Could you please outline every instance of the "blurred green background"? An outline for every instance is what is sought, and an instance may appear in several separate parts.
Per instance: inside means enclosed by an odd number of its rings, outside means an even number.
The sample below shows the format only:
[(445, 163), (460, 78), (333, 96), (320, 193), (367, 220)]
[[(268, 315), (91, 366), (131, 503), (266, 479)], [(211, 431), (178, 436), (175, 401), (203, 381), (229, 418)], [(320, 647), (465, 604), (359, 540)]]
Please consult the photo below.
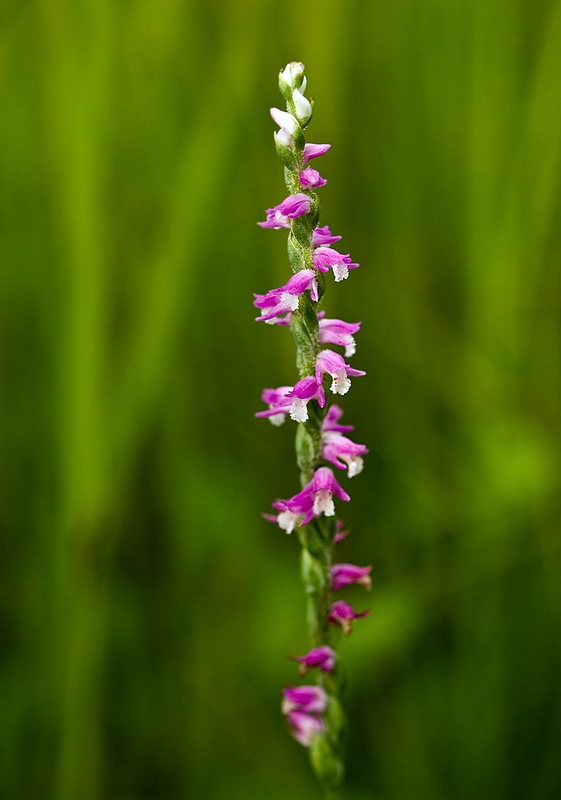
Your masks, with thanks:
[(343, 284), (328, 283), (327, 315), (363, 321), (353, 365), (368, 371), (344, 400), (345, 419), (370, 449), (364, 474), (345, 485), (354, 497), (344, 516), (354, 533), (340, 549), (341, 560), (373, 565), (374, 591), (347, 590), (346, 599), (373, 612), (340, 647), (349, 674), (345, 701), (350, 717), (347, 800), (552, 800), (561, 796), (560, 325), (561, 2), (551, 0), (268, 0), (118, 0), (5, 0), (0, 13), (0, 333), (1, 393), (0, 408), (0, 799), (7, 800), (299, 800), (322, 797), (307, 764), (307, 752), (287, 736), (279, 711), (280, 687), (296, 678), (286, 654), (305, 652), (304, 600), (298, 577), (298, 543), (261, 519), (273, 498), (291, 496), (298, 488), (290, 423), (279, 430), (255, 418), (262, 388), (294, 381), (293, 346), (286, 331), (255, 325), (252, 294), (286, 282), (286, 232), (262, 231), (255, 222), (285, 196), (268, 108), (280, 104), (276, 73), (290, 60), (304, 60), (316, 111), (308, 138), (334, 145), (318, 166), (330, 183), (322, 192), (322, 222), (343, 236), (342, 249), (363, 265)]

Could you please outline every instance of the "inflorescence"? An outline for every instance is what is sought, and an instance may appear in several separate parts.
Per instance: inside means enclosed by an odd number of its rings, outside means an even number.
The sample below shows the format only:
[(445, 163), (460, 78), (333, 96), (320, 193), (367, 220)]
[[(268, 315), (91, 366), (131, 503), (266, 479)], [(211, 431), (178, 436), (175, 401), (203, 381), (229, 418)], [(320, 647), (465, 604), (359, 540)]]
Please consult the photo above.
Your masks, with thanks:
[[(337, 480), (329, 464), (347, 472), (349, 479), (361, 473), (367, 448), (346, 437), (353, 427), (339, 423), (343, 412), (339, 405), (327, 405), (324, 378), (329, 375), (331, 393), (344, 396), (350, 389), (351, 379), (366, 374), (346, 363), (356, 350), (354, 337), (361, 324), (326, 318), (324, 311), (317, 311), (325, 291), (326, 275), (331, 271), (336, 284), (347, 278), (359, 265), (332, 247), (342, 237), (332, 235), (328, 226), (319, 227), (319, 200), (315, 190), (327, 184), (318, 171), (308, 166), (309, 161), (325, 154), (331, 145), (306, 143), (304, 132), (312, 117), (312, 103), (304, 95), (306, 84), (303, 63), (293, 62), (280, 72), (279, 86), (288, 110), (271, 109), (271, 116), (280, 129), (274, 135), (277, 152), (284, 165), (289, 196), (266, 212), (266, 220), (258, 223), (262, 228), (289, 229), (288, 252), (293, 274), (284, 285), (255, 296), (254, 305), (261, 311), (256, 320), (291, 328), (296, 344), (300, 379), (291, 386), (265, 389), (261, 398), (268, 408), (255, 414), (269, 419), (273, 425), (281, 425), (288, 416), (297, 423), (296, 450), (303, 488), (291, 498), (271, 503), (276, 513), (263, 515), (289, 534), (297, 530), (303, 549), (302, 571), (309, 602), (308, 620), (313, 648), (305, 655), (297, 658), (300, 676), (317, 667), (318, 684), (285, 688), (282, 708), (295, 739), (309, 748), (323, 741), (312, 764), (325, 786), (337, 787), (342, 779), (341, 732), (343, 727), (338, 695), (342, 681), (337, 679), (336, 628), (350, 635), (353, 620), (366, 615), (368, 611), (358, 613), (344, 600), (332, 600), (332, 594), (355, 582), (369, 589), (371, 568), (332, 562), (333, 547), (347, 535), (342, 522), (336, 519), (334, 498), (347, 503), (351, 498)], [(330, 349), (329, 345), (344, 348), (344, 356)]]

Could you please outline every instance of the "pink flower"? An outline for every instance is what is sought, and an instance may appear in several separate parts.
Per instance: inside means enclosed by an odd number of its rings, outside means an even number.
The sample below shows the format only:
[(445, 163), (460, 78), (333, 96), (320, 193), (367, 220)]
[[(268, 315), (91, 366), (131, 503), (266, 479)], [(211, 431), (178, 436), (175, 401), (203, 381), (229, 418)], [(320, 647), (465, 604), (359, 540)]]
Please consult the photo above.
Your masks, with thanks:
[(343, 358), (329, 349), (320, 351), (316, 361), (316, 379), (319, 384), (325, 373), (329, 374), (332, 378), (331, 392), (342, 395), (347, 393), (350, 388), (351, 384), (349, 377), (362, 376), (366, 374), (364, 371), (354, 369), (344, 362)]
[(312, 668), (319, 667), (321, 671), (326, 672), (331, 671), (334, 667), (336, 660), (336, 654), (328, 645), (311, 649), (304, 657), (293, 657), (294, 660), (300, 662), (299, 674), (304, 675)]
[(340, 624), (346, 636), (352, 634), (352, 621), (358, 618), (367, 616), (371, 610), (367, 610), (361, 613), (356, 613), (351, 605), (341, 600), (340, 600), (333, 603), (327, 619), (333, 624)]
[[(321, 467), (316, 470), (312, 481), (298, 494), (287, 500), (277, 500), (272, 505), (279, 513), (276, 520), (280, 528), (290, 533), (295, 526), (308, 524), (313, 518), (321, 515), (334, 516), (335, 512), (333, 500), (333, 495), (344, 501), (349, 501), (350, 497), (335, 479), (332, 470), (326, 467)], [(274, 517), (269, 514), (268, 519)]]
[(329, 247), (322, 247), (315, 248), (313, 255), (313, 261), (314, 267), (320, 271), (325, 273), (332, 269), (334, 274), (335, 282), (339, 282), (348, 277), (349, 270), (359, 267), (359, 263), (353, 263), (349, 254), (344, 255)]
[(288, 392), (287, 397), (291, 398), (290, 417), (297, 422), (305, 422), (308, 418), (307, 404), (312, 399), (317, 399), (321, 408), (325, 405), (325, 395), (323, 390), (323, 386), (319, 385), (314, 377), (310, 376), (302, 379), (296, 384), (292, 390)]
[(338, 241), (343, 237), (332, 235), (328, 226), (321, 227), (323, 228), (317, 227), (315, 228), (312, 235), (312, 246), (316, 247), (324, 245), (329, 245)]
[(350, 564), (335, 564), (330, 568), (331, 586), (332, 590), (336, 591), (348, 585), (355, 583), (362, 584), (366, 589), (371, 590), (371, 582), (370, 573), (372, 568), (370, 566), (366, 567), (360, 567)]
[(307, 163), (312, 159), (322, 155), (330, 149), (331, 145), (329, 144), (319, 144), (306, 143), (304, 147), (302, 161), (303, 165)]
[(262, 393), (262, 399), (269, 407), (269, 410), (258, 412), (254, 416), (261, 418), (268, 418), (273, 425), (278, 426), (284, 423), (287, 414), (290, 414), (291, 408), (291, 400), (286, 395), (294, 388), (290, 386), (282, 386), (276, 389), (264, 389)]
[(317, 170), (310, 168), (306, 168), (301, 171), (299, 178), (301, 185), (306, 188), (318, 188), (327, 184), (327, 180), (323, 179)]
[(288, 714), (295, 710), (310, 714), (321, 714), (326, 710), (327, 704), (327, 696), (323, 688), (316, 686), (301, 686), (295, 688), (291, 687), (283, 690), (284, 697), (282, 707), (282, 714)]
[(352, 425), (340, 425), (338, 422), (344, 413), (342, 409), (333, 403), (329, 408), (322, 424), (322, 433), (324, 433), (332, 431), (342, 433), (350, 432), (354, 429)]
[(310, 746), (315, 736), (324, 732), (325, 726), (321, 718), (298, 711), (293, 711), (288, 714), (288, 721), (291, 727), (291, 735), (300, 743), (306, 747)]
[(254, 306), (263, 310), (260, 316), (255, 321), (267, 321), (287, 311), (295, 311), (298, 307), (298, 298), (306, 290), (310, 289), (310, 295), (315, 302), (318, 298), (316, 275), (314, 271), (309, 269), (304, 269), (292, 275), (287, 284), (276, 289), (271, 290), (265, 295), (255, 294)]
[(336, 532), (333, 540), (334, 544), (336, 544), (343, 540), (349, 535), (350, 531), (344, 529), (344, 524), (341, 520), (337, 520), (336, 525)]
[(356, 350), (356, 344), (353, 334), (357, 333), (360, 328), (361, 323), (348, 323), (338, 319), (328, 319), (324, 317), (324, 312), (318, 313), (319, 325), (319, 342), (322, 344), (333, 344), (345, 347), (345, 356), (348, 358), (355, 354)]
[(364, 466), (362, 456), (369, 452), (365, 445), (355, 443), (351, 440), (339, 433), (335, 432), (328, 432), (322, 434), (322, 457), (336, 466), (341, 469), (348, 469), (348, 477), (351, 478), (361, 473)]
[(289, 220), (310, 213), (311, 201), (309, 197), (301, 192), (287, 197), (278, 205), (266, 211), (267, 217), (266, 222), (258, 222), (258, 225), (264, 228), (278, 229), (291, 227)]

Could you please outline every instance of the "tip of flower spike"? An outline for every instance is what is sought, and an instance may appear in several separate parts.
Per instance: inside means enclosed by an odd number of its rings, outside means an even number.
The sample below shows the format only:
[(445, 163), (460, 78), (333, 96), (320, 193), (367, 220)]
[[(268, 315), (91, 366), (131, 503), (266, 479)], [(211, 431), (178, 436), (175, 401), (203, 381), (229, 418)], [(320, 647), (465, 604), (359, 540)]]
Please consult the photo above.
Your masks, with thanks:
[(306, 80), (304, 75), (305, 69), (305, 65), (301, 62), (290, 62), (285, 68), (279, 71), (279, 88), (284, 97), (289, 100), (294, 90), (299, 89), (305, 90)]

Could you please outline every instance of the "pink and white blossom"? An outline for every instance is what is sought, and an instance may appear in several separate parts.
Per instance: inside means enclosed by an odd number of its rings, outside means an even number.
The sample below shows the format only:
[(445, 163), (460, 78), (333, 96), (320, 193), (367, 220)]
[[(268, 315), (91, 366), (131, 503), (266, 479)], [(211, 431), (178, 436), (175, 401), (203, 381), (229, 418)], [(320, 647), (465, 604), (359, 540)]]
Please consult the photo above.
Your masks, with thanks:
[(287, 397), (291, 399), (290, 414), (291, 419), (299, 423), (308, 420), (308, 415), (307, 404), (312, 399), (317, 399), (321, 408), (325, 405), (325, 394), (322, 385), (317, 383), (314, 377), (310, 376), (302, 379), (287, 393)]
[(327, 704), (327, 695), (323, 688), (314, 685), (310, 686), (290, 687), (283, 690), (283, 694), (282, 713), (287, 714), (293, 711), (301, 711), (308, 714), (321, 714), (326, 710)]
[(332, 377), (331, 391), (335, 394), (343, 395), (347, 393), (351, 385), (350, 377), (362, 376), (366, 374), (364, 371), (355, 369), (346, 364), (343, 358), (329, 349), (320, 351), (316, 361), (316, 378), (319, 384), (321, 382), (324, 374), (328, 374)]
[(272, 504), (275, 509), (280, 512), (277, 518), (277, 524), (283, 529), (290, 533), (297, 525), (306, 525), (315, 517), (319, 517), (322, 513), (326, 516), (334, 516), (335, 512), (333, 495), (344, 501), (349, 501), (350, 497), (336, 480), (331, 469), (327, 467), (320, 467), (315, 472), (313, 478), (302, 491), (287, 500), (277, 500)]
[(312, 299), (317, 301), (318, 297), (316, 274), (313, 270), (305, 269), (292, 275), (287, 284), (276, 289), (271, 290), (265, 295), (255, 294), (254, 305), (262, 310), (261, 316), (255, 319), (259, 321), (267, 321), (287, 311), (295, 311), (298, 307), (298, 297), (309, 288)]
[(321, 187), (327, 185), (327, 180), (321, 177), (320, 173), (316, 170), (312, 168), (305, 168), (300, 173), (299, 180), (301, 185), (307, 189), (312, 189)]
[(298, 120), (290, 113), (274, 107), (270, 109), (270, 114), (274, 121), (279, 127), (286, 137), (292, 137), (301, 129)]
[(264, 389), (262, 393), (261, 399), (269, 406), (269, 410), (257, 412), (255, 416), (261, 418), (268, 418), (273, 425), (278, 426), (284, 423), (287, 414), (290, 414), (292, 401), (287, 395), (294, 388), (291, 386), (282, 386), (276, 389)]
[(342, 563), (333, 565), (330, 570), (331, 587), (334, 592), (348, 585), (357, 583), (362, 585), (369, 590), (371, 589), (371, 579), (370, 574), (373, 567), (360, 567), (355, 565)]
[(350, 531), (345, 529), (344, 523), (340, 520), (337, 520), (336, 525), (336, 530), (335, 535), (333, 539), (334, 544), (337, 544), (345, 539), (350, 533)]
[(333, 403), (329, 408), (322, 424), (322, 433), (333, 431), (334, 432), (345, 433), (353, 431), (354, 426), (350, 425), (340, 425), (339, 422), (344, 412), (340, 407)]
[(305, 164), (309, 162), (313, 158), (319, 157), (324, 154), (330, 149), (331, 145), (329, 144), (320, 144), (306, 143), (304, 147), (302, 159), (302, 163)]
[(350, 255), (344, 255), (329, 247), (320, 246), (313, 251), (313, 261), (314, 267), (320, 271), (325, 273), (332, 269), (336, 283), (348, 278), (349, 270), (359, 267), (359, 264), (352, 262)]
[(322, 434), (322, 457), (336, 466), (341, 469), (348, 469), (348, 477), (351, 478), (359, 474), (363, 469), (363, 461), (362, 456), (369, 452), (365, 445), (358, 444), (341, 434), (336, 432), (330, 431)]
[(316, 227), (313, 232), (312, 237), (312, 247), (318, 247), (324, 245), (329, 245), (338, 241), (343, 237), (340, 236), (332, 235), (328, 226), (324, 226), (322, 227)]
[(326, 672), (330, 671), (334, 668), (336, 661), (336, 655), (330, 646), (321, 646), (311, 649), (305, 656), (299, 657), (293, 657), (294, 660), (300, 662), (299, 674), (304, 675), (311, 669), (315, 667), (319, 667), (321, 671)]
[(287, 196), (281, 203), (274, 207), (266, 210), (267, 216), (266, 221), (257, 223), (260, 227), (273, 229), (290, 228), (290, 220), (310, 213), (311, 203), (310, 197), (302, 193)]
[(353, 335), (359, 331), (361, 323), (348, 323), (338, 319), (328, 319), (324, 317), (324, 312), (318, 313), (319, 325), (319, 342), (322, 344), (333, 344), (345, 347), (345, 356), (348, 358), (355, 354), (356, 350), (356, 343)]
[(306, 747), (310, 746), (315, 736), (324, 732), (325, 726), (323, 720), (319, 717), (299, 711), (293, 711), (288, 714), (287, 718), (291, 728), (291, 735), (300, 743)]
[(352, 634), (352, 623), (355, 619), (367, 616), (370, 612), (370, 609), (360, 613), (355, 612), (352, 606), (344, 601), (341, 600), (334, 602), (328, 616), (328, 620), (333, 624), (340, 624), (346, 636)]

